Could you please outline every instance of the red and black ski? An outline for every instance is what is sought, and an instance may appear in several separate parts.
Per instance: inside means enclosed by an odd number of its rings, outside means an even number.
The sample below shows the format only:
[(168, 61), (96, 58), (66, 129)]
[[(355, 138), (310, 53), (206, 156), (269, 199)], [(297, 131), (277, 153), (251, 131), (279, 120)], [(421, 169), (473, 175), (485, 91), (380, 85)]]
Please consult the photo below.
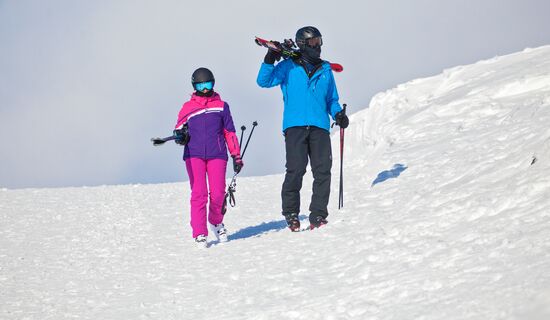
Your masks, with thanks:
[[(284, 59), (291, 58), (295, 58), (300, 57), (301, 54), (297, 48), (293, 40), (289, 39), (285, 39), (282, 43), (266, 40), (255, 36), (255, 43), (260, 46), (262, 46), (274, 51), (280, 52)], [(343, 65), (336, 63), (329, 63), (332, 71), (337, 72), (343, 72)]]

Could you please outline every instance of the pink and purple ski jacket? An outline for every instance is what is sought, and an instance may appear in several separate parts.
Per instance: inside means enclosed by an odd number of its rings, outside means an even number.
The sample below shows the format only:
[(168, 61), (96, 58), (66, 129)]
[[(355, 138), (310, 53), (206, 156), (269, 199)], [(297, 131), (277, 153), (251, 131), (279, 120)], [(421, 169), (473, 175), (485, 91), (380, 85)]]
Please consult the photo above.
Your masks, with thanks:
[(205, 97), (194, 94), (188, 102), (184, 103), (179, 113), (177, 122), (175, 128), (180, 129), (186, 124), (188, 125), (190, 140), (185, 147), (183, 158), (185, 160), (189, 158), (214, 159), (219, 159), (228, 160), (227, 149), (232, 156), (240, 155), (240, 150), (236, 134), (234, 125), (228, 104), (221, 100), (219, 93), (215, 93), (210, 97)]

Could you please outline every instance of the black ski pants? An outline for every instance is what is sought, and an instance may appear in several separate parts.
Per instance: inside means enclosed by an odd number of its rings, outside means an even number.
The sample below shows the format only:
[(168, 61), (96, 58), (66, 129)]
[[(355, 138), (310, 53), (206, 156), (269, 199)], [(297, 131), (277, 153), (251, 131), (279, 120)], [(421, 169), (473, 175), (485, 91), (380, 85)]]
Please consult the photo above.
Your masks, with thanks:
[(283, 215), (300, 212), (300, 191), (302, 187), (302, 182), (309, 159), (311, 160), (311, 168), (313, 175), (313, 192), (309, 208), (310, 212), (310, 221), (318, 216), (327, 217), (328, 213), (327, 207), (329, 202), (332, 160), (330, 135), (328, 131), (314, 126), (305, 126), (301, 127), (292, 127), (285, 130), (286, 166), (286, 173), (281, 193), (282, 199), (282, 211)]

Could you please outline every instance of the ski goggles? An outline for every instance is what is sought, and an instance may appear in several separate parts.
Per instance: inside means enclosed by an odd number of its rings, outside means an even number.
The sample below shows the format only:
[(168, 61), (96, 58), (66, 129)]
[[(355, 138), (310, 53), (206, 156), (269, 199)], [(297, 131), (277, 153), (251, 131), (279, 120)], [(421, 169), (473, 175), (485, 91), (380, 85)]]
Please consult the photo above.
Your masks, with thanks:
[(207, 90), (212, 90), (213, 88), (214, 83), (211, 81), (207, 81), (209, 82), (205, 82), (197, 83), (195, 85), (195, 89), (198, 91), (202, 91), (206, 89)]
[(313, 37), (315, 38), (311, 38), (304, 40), (304, 43), (308, 46), (313, 48), (322, 46), (323, 43), (322, 38), (322, 37)]

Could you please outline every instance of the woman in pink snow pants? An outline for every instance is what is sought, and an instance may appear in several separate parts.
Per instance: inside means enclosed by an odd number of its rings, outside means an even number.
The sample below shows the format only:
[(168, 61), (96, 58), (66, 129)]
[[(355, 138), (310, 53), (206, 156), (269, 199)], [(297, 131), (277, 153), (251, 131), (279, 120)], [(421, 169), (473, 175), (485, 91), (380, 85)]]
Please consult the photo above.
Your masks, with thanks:
[(191, 187), (191, 223), (193, 237), (199, 247), (207, 247), (208, 223), (210, 223), (212, 231), (220, 242), (227, 241), (227, 232), (224, 226), (222, 210), (225, 193), (225, 176), (228, 158), (227, 150), (231, 155), (235, 172), (239, 172), (243, 165), (240, 155), (240, 149), (229, 107), (214, 90), (215, 79), (211, 71), (206, 68), (199, 68), (192, 74), (192, 84), (195, 91), (192, 95), (190, 100), (184, 103), (179, 113), (176, 127), (174, 132), (177, 136), (176, 143), (185, 145), (183, 158), (185, 162)]

